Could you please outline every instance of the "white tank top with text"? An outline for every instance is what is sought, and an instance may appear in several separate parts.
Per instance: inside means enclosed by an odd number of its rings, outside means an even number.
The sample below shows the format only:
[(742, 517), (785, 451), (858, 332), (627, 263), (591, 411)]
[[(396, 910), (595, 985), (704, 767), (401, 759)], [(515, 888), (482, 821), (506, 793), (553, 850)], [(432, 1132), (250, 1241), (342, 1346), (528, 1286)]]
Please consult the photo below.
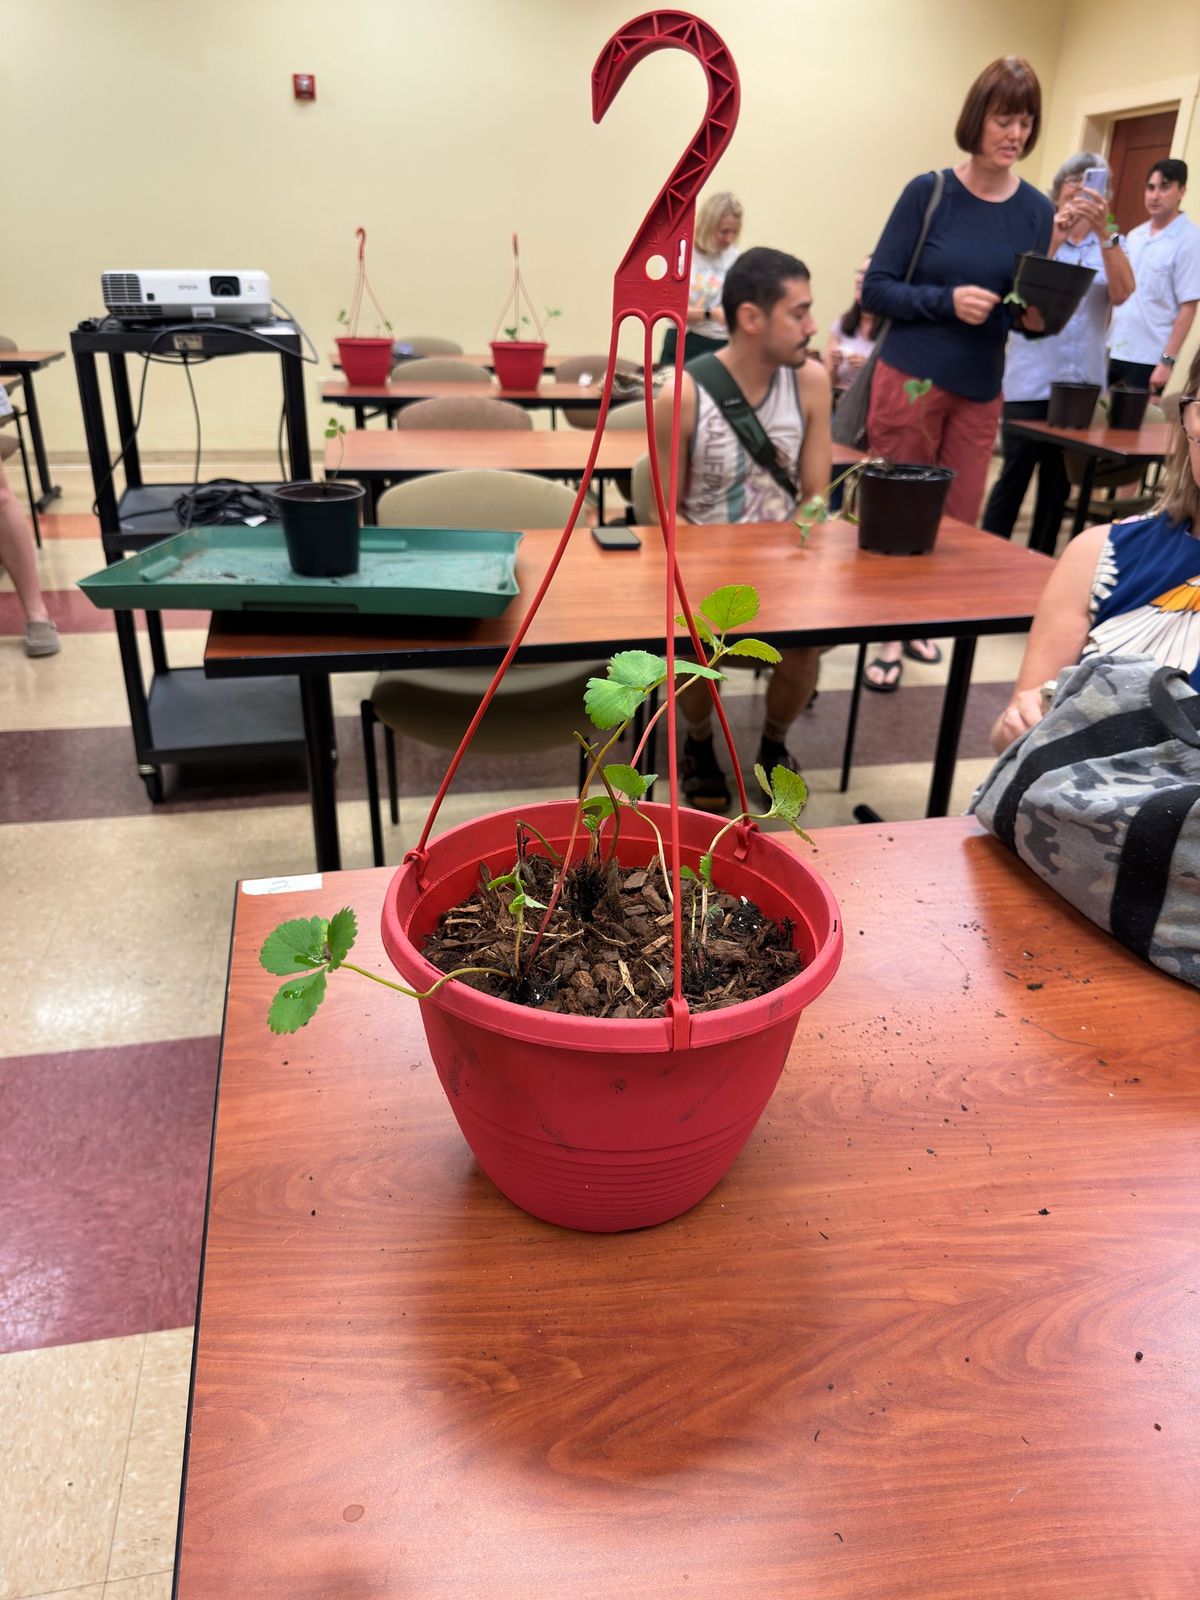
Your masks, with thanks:
[[(789, 521), (796, 509), (797, 497), (785, 491), (770, 473), (748, 454), (709, 394), (696, 382), (697, 416), (686, 467), (686, 479), (680, 510), (687, 522), (701, 524)], [(798, 483), (800, 453), (804, 435), (804, 420), (799, 401), (796, 374), (792, 368), (780, 367), (773, 376), (765, 399), (755, 410), (758, 420), (776, 449), (786, 470)]]

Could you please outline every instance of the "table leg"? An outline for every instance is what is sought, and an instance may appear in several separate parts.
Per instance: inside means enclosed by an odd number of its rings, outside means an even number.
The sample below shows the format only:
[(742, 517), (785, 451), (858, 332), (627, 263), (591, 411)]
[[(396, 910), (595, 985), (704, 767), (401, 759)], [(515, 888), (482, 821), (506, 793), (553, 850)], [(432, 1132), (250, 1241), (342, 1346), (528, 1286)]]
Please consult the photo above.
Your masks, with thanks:
[(37, 503), (38, 511), (44, 511), (53, 499), (61, 495), (61, 487), (52, 483), (45, 449), (36, 397), (33, 372), (24, 373), (24, 408), (26, 413), (42, 494)]
[(934, 817), (947, 815), (954, 774), (958, 747), (969, 688), (976, 643), (975, 637), (960, 637), (955, 640), (951, 657), (948, 681), (945, 690), (926, 816)]
[(1097, 458), (1093, 456), (1086, 456), (1082, 480), (1078, 491), (1077, 504), (1072, 526), (1072, 538), (1087, 526), (1090, 509), (1090, 501), (1095, 475)]
[(304, 727), (316, 861), (318, 871), (340, 870), (341, 865), (333, 755), (335, 735), (329, 674), (301, 674), (299, 680)]

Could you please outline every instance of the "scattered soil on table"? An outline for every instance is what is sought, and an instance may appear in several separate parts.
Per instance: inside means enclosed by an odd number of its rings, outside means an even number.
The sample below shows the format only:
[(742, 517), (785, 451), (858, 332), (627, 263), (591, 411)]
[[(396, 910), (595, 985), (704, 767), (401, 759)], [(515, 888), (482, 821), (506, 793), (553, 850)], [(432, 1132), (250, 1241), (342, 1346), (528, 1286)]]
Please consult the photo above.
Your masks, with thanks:
[[(606, 870), (580, 863), (568, 873), (564, 892), (531, 971), (513, 974), (516, 917), (507, 910), (514, 890), (482, 888), (474, 898), (447, 913), (424, 947), (425, 958), (444, 971), (475, 965), (497, 968), (506, 976), (472, 975), (459, 980), (489, 994), (546, 1011), (592, 1017), (637, 1019), (662, 1015), (673, 988), (672, 921), (669, 893), (658, 867)], [(682, 885), (684, 946), (683, 994), (693, 1012), (723, 1008), (758, 996), (785, 984), (802, 969), (800, 953), (792, 948), (793, 924), (769, 920), (753, 902), (711, 889), (708, 895), (708, 937), (689, 939), (693, 902), (700, 925), (700, 892), (698, 884), (686, 879)], [(555, 867), (545, 856), (528, 856), (522, 869), (527, 895), (549, 905)], [(526, 910), (523, 950), (528, 952), (544, 911)]]

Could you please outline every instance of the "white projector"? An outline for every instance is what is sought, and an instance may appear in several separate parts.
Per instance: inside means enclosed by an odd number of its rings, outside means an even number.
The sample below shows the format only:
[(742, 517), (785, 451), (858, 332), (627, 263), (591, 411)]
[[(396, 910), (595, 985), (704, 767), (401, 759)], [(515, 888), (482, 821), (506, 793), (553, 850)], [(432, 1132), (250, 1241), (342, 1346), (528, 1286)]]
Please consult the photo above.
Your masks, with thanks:
[(272, 316), (269, 276), (261, 271), (231, 270), (153, 270), (102, 272), (102, 295), (108, 311), (121, 322), (201, 320), (246, 323), (268, 322)]

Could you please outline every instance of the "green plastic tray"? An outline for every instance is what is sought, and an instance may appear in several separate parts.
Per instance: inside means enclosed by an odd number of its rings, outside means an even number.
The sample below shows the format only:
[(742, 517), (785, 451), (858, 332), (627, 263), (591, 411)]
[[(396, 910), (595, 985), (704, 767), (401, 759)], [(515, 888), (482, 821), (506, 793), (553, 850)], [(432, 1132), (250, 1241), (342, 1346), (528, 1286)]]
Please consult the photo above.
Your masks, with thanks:
[(499, 615), (517, 593), (514, 556), (522, 534), (485, 530), (364, 527), (362, 531), (360, 572), (341, 578), (305, 578), (291, 571), (281, 526), (266, 524), (252, 528), (237, 526), (199, 528), (176, 535), (81, 580), (79, 586), (98, 607), (134, 610), (172, 609), (334, 612), (479, 618)]

